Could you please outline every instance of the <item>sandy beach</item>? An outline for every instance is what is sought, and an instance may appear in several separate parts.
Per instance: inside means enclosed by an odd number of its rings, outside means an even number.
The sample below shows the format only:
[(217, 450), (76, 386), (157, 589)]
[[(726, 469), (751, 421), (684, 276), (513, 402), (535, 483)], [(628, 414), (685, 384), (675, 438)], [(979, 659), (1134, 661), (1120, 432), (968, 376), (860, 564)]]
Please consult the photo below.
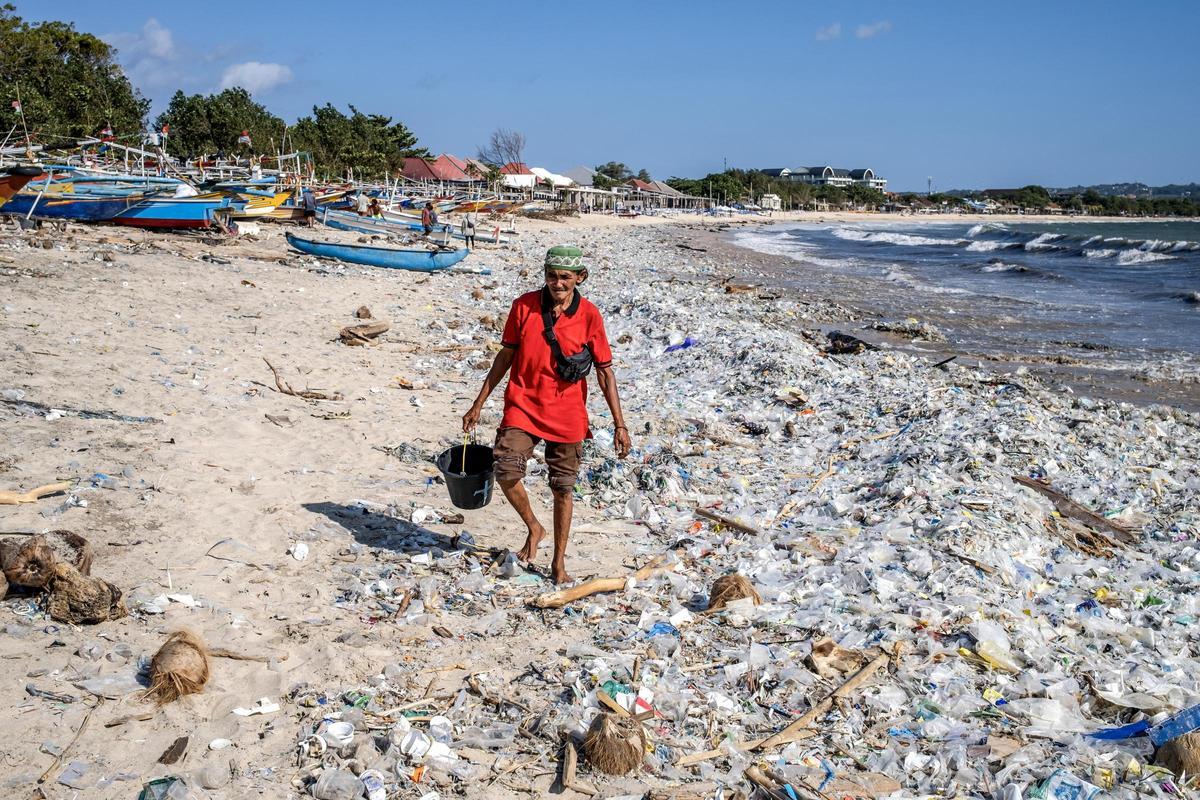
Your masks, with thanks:
[[(353, 707), (363, 689), (416, 711), (413, 726), (441, 713), (455, 722), (455, 767), (404, 781), (395, 796), (545, 797), (556, 782), (560, 730), (576, 730), (595, 701), (596, 680), (635, 660), (658, 698), (646, 771), (623, 779), (579, 772), (604, 797), (719, 786), (728, 764), (674, 767), (679, 756), (784, 727), (772, 704), (803, 710), (832, 679), (802, 669), (804, 643), (828, 632), (849, 648), (902, 647), (900, 674), (950, 668), (974, 693), (998, 682), (922, 631), (951, 629), (964, 613), (1039, 620), (1105, 584), (1126, 608), (1125, 627), (1151, 630), (1169, 645), (1191, 636), (1165, 618), (1147, 618), (1123, 587), (1136, 582), (1183, 614), (1195, 605), (1189, 573), (1155, 569), (1163, 557), (1194, 558), (1200, 478), (1200, 418), (1175, 408), (1064, 394), (1032, 372), (1015, 380), (972, 364), (929, 370), (930, 359), (897, 347), (827, 358), (823, 331), (835, 326), (857, 335), (861, 313), (828, 296), (785, 297), (770, 287), (727, 292), (771, 271), (765, 257), (729, 245), (727, 225), (693, 218), (620, 220), (597, 215), (564, 222), (523, 223), (515, 246), (479, 249), (463, 265), (491, 274), (422, 274), (334, 264), (288, 252), (280, 226), (265, 226), (259, 241), (88, 228), (0, 234), (1, 488), (71, 481), (70, 491), (28, 505), (0, 506), (3, 532), (75, 531), (96, 547), (94, 572), (125, 591), (128, 618), (80, 628), (50, 621), (32, 595), (4, 601), (0, 696), (6, 708), (1, 795), (28, 798), (60, 749), (71, 745), (42, 787), (45, 797), (134, 798), (144, 782), (163, 775), (195, 775), (196, 797), (306, 797), (318, 759), (297, 758), (297, 747), (327, 713)], [(499, 323), (515, 295), (539, 287), (541, 252), (558, 241), (578, 242), (596, 265), (583, 292), (605, 312), (636, 452), (617, 463), (600, 393), (589, 395), (595, 437), (581, 484), (568, 566), (576, 577), (623, 576), (661, 552), (677, 553), (674, 574), (561, 611), (531, 610), (527, 601), (553, 587), (535, 573), (503, 577), (487, 558), (457, 547), (465, 532), (481, 547), (518, 550), (525, 533), (501, 496), (458, 522), (430, 457), (460, 441), (460, 421), (497, 347)], [(1094, 557), (1065, 546), (1049, 502), (1008, 479), (1034, 472), (1074, 499), (1137, 531), (1136, 546), (1117, 547), (1120, 576), (1078, 570), (1077, 584), (1045, 573), (1023, 590), (999, 588), (1018, 558), (1087, 566)], [(179, 626), (258, 661), (215, 658), (207, 688), (160, 709), (139, 700), (136, 668)], [(695, 603), (716, 576), (738, 568), (759, 582), (765, 605), (740, 626), (697, 615)], [(923, 774), (872, 760), (869, 770), (838, 755), (839, 792), (873, 797), (930, 790)], [(393, 774), (383, 707), (358, 705), (352, 757)], [(732, 706), (704, 694), (720, 683), (705, 663), (736, 664), (754, 643), (774, 648), (756, 688), (735, 677), (721, 684)], [(374, 346), (348, 347), (337, 339), (361, 305), (392, 326)], [(638, 632), (642, 621), (673, 618), (680, 650), (667, 657)], [(880, 585), (889, 562), (918, 576), (952, 575), (960, 587)], [(1140, 649), (1124, 639), (1108, 653), (1088, 647), (1086, 670), (1116, 669)], [(1067, 640), (1046, 634), (1045, 651), (1028, 655), (1031, 671), (1048, 673)], [(311, 401), (278, 392), (267, 361), (291, 387), (341, 394), (341, 400)], [(858, 613), (822, 595), (813, 582), (863, 595)], [(528, 479), (536, 510), (548, 519), (544, 465)], [(1028, 768), (1073, 752), (1071, 745), (1045, 740)], [(889, 715), (882, 701), (860, 723), (885, 739)], [(740, 520), (745, 531), (695, 519), (697, 505)], [(190, 737), (186, 756), (172, 766), (157, 760), (181, 736)], [(1180, 658), (1172, 681), (1192, 693), (1191, 658)], [(485, 439), (499, 422), (499, 392), (482, 420)], [(946, 602), (938, 613), (917, 610), (922, 592)], [(75, 761), (82, 773), (70, 789), (57, 778)], [(281, 710), (241, 716), (262, 697)], [(668, 355), (663, 349), (689, 335), (698, 343)], [(132, 419), (90, 418), (80, 410), (112, 412)], [(588, 796), (560, 786), (554, 797)], [(860, 218), (815, 213), (803, 219)]]

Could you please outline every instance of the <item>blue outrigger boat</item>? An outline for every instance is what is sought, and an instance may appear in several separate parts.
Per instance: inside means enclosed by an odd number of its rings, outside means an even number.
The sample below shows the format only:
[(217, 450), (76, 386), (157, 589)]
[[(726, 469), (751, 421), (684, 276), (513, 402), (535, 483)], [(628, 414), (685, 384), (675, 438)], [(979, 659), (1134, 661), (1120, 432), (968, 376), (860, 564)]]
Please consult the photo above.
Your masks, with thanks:
[(426, 272), (432, 272), (446, 269), (463, 260), (470, 252), (465, 248), (435, 251), (321, 242), (303, 238), (289, 232), (285, 235), (289, 245), (306, 254), (332, 258), (351, 263), (387, 268)]
[(145, 196), (140, 193), (114, 197), (104, 196), (77, 195), (69, 192), (47, 192), (43, 193), (20, 191), (0, 207), (0, 213), (46, 219), (99, 222), (108, 221), (143, 201)]

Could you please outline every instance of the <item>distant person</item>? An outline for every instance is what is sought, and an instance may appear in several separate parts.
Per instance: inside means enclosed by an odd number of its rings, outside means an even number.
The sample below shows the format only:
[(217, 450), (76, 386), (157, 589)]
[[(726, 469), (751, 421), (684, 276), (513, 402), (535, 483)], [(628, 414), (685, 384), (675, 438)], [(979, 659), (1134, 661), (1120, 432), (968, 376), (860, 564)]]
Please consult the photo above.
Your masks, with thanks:
[(461, 226), (461, 230), (467, 249), (474, 249), (475, 245), (476, 230), (478, 219), (478, 214), (474, 211), (468, 211), (463, 216)]
[(422, 213), (422, 224), (425, 236), (429, 236), (433, 231), (439, 222), (438, 217), (432, 201), (429, 201)]
[(310, 187), (304, 187), (301, 196), (301, 204), (303, 211), (304, 225), (311, 228), (315, 227), (316, 209), (316, 201), (314, 193)]
[(357, 196), (356, 209), (357, 213), (361, 216), (368, 216), (371, 200), (365, 192), (360, 191)]
[(380, 200), (377, 198), (371, 198), (368, 206), (367, 213), (371, 218), (383, 218), (383, 209)]

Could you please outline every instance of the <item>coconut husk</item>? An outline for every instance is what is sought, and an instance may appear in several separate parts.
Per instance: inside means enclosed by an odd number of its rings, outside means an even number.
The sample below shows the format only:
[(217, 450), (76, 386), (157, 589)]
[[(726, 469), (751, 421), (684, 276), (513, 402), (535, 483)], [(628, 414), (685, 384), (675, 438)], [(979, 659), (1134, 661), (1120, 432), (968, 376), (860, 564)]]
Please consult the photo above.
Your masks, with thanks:
[(72, 624), (93, 624), (125, 617), (128, 612), (120, 589), (100, 578), (81, 575), (72, 564), (58, 563), (54, 568), (54, 574), (48, 585), (49, 595), (47, 606), (48, 613), (55, 620)]
[(85, 538), (68, 530), (54, 530), (45, 535), (48, 543), (54, 551), (56, 559), (60, 562), (72, 563), (82, 576), (90, 576), (94, 557), (94, 550), (89, 541)]
[(1161, 746), (1158, 750), (1155, 757), (1156, 763), (1167, 768), (1178, 777), (1185, 774), (1190, 777), (1200, 775), (1200, 732), (1190, 732), (1174, 739)]
[(170, 703), (184, 695), (201, 692), (210, 675), (208, 651), (203, 641), (195, 634), (186, 630), (180, 630), (171, 634), (153, 657), (150, 669), (150, 686), (143, 695), (144, 699), (152, 699), (159, 705)]
[(9, 585), (37, 588), (45, 587), (52, 578), (57, 560), (53, 549), (43, 536), (33, 536), (20, 541), (0, 541), (0, 566)]
[(760, 596), (750, 581), (744, 575), (735, 572), (727, 574), (716, 579), (709, 594), (708, 610), (717, 610), (724, 607), (728, 602), (747, 598), (753, 599), (754, 605), (759, 605), (762, 601)]
[(635, 719), (601, 711), (593, 721), (584, 739), (583, 750), (590, 764), (599, 771), (611, 775), (625, 775), (639, 768), (645, 755), (645, 735), (641, 723)]

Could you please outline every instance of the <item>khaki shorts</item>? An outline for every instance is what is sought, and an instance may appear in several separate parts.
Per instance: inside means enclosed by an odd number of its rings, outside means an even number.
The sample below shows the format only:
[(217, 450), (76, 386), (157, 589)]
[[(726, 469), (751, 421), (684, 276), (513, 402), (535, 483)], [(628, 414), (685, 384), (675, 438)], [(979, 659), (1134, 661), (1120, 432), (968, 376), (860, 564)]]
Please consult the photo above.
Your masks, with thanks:
[[(494, 477), (499, 482), (519, 480), (526, 475), (526, 462), (532, 457), (535, 446), (542, 440), (518, 428), (508, 427), (498, 429), (494, 452)], [(552, 489), (569, 490), (573, 488), (578, 478), (582, 455), (582, 443), (561, 443), (545, 441), (545, 459), (549, 474), (549, 483)]]

